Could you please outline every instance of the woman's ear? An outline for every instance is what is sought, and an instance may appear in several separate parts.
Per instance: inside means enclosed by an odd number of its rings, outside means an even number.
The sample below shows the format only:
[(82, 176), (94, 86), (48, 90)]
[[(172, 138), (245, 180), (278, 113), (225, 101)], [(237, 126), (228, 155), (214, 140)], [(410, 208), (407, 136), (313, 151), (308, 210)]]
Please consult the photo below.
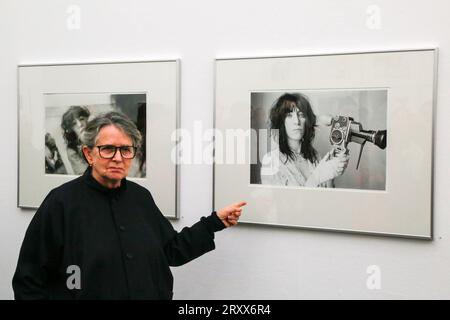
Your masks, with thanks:
[(83, 146), (82, 149), (83, 154), (89, 165), (90, 166), (92, 166), (93, 162), (93, 158), (91, 154), (92, 150), (93, 149), (88, 148), (87, 146)]

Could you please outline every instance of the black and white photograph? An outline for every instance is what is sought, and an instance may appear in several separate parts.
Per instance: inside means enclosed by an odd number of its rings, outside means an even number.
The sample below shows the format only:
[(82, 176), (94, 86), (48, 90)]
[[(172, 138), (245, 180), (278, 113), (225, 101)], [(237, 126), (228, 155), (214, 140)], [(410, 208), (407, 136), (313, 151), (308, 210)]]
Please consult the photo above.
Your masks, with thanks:
[(329, 89), (325, 90), (304, 90), (280, 92), (251, 92), (251, 128), (258, 134), (252, 135), (251, 148), (252, 159), (250, 174), (250, 183), (271, 186), (300, 187), (314, 187), (371, 190), (386, 191), (387, 111), (388, 89)]
[(229, 128), (248, 133), (244, 150), (250, 154), (247, 163), (214, 164), (214, 203), (221, 205), (240, 194), (245, 194), (250, 200), (245, 222), (256, 224), (332, 231), (366, 233), (429, 239), (432, 234), (432, 133), (435, 74), (437, 50), (427, 50), (344, 53), (270, 57), (222, 58), (216, 60), (216, 98), (215, 125), (220, 131)]
[(146, 178), (146, 94), (138, 93), (81, 93), (79, 94), (44, 94), (45, 118), (45, 174), (76, 175), (82, 175), (88, 166), (82, 153), (82, 132), (88, 121), (97, 115), (105, 112), (114, 111), (122, 113), (129, 117), (137, 126), (143, 137), (143, 144), (136, 154), (135, 160), (129, 174), (130, 177)]
[[(18, 206), (26, 208), (38, 208), (50, 190), (85, 173), (87, 164), (81, 151), (84, 141), (84, 130), (91, 120), (103, 113), (116, 112), (123, 114), (135, 124), (142, 137), (139, 148), (135, 149), (127, 177), (132, 181), (153, 191), (164, 210), (166, 216), (177, 218), (178, 173), (176, 164), (171, 159), (172, 150), (177, 150), (176, 142), (171, 140), (171, 134), (177, 130), (179, 111), (179, 59), (159, 61), (101, 62), (54, 64), (31, 64), (18, 66), (19, 97), (18, 104), (19, 145), (18, 152)], [(152, 152), (147, 152), (151, 145)]]

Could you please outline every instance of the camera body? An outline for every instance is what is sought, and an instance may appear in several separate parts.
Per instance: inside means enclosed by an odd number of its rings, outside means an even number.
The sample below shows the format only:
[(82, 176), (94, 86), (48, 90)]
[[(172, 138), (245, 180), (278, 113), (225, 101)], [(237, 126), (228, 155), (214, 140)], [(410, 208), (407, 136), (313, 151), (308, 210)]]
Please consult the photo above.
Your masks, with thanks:
[(350, 141), (351, 135), (351, 127), (353, 120), (353, 118), (345, 116), (336, 116), (331, 120), (330, 141), (331, 145), (332, 145), (336, 152), (347, 152), (347, 146)]
[(347, 147), (348, 143), (353, 142), (357, 143), (361, 145), (358, 161), (357, 168), (358, 169), (363, 148), (366, 142), (368, 141), (376, 145), (381, 149), (385, 149), (387, 142), (387, 130), (381, 130), (376, 131), (370, 130), (364, 130), (361, 123), (357, 122), (351, 117), (338, 115), (331, 119), (331, 127), (329, 140), (334, 150), (334, 154), (343, 152), (347, 154), (348, 150)]

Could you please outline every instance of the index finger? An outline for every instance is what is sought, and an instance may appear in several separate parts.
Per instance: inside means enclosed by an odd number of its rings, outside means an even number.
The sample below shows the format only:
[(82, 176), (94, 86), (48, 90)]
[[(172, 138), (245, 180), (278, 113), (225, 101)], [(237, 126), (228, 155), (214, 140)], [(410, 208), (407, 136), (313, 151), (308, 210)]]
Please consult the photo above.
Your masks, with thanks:
[(235, 202), (234, 206), (241, 207), (246, 205), (248, 203), (244, 201), (236, 203)]

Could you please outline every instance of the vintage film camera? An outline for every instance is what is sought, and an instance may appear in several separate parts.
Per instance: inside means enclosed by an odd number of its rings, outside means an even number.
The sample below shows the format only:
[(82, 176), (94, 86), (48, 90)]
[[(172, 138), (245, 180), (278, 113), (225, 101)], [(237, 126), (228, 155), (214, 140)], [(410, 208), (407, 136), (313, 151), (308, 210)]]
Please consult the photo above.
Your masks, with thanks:
[(354, 118), (343, 116), (336, 116), (331, 119), (330, 141), (334, 149), (334, 154), (348, 151), (347, 147), (348, 143), (353, 142), (357, 143), (361, 145), (356, 169), (358, 169), (364, 145), (368, 140), (382, 149), (386, 149), (387, 137), (387, 130), (378, 130), (376, 131), (363, 129), (361, 123), (354, 121)]

